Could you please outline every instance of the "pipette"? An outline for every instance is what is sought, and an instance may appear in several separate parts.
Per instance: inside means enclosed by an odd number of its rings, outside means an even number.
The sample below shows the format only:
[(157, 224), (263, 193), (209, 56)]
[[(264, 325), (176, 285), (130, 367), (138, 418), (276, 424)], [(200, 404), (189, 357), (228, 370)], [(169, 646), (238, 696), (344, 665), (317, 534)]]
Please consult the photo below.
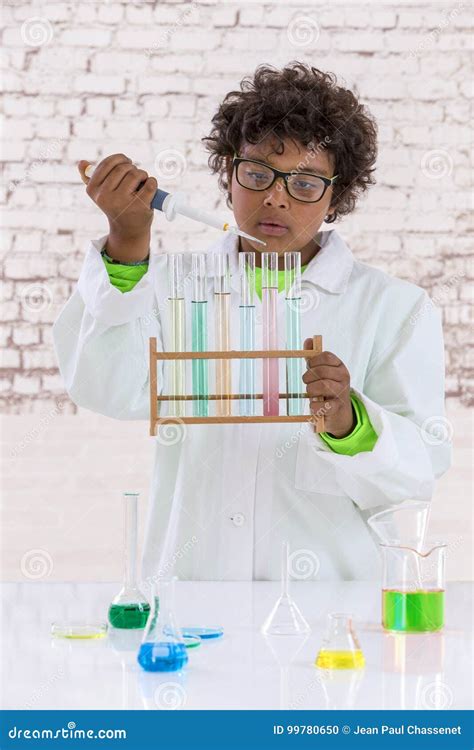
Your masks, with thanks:
[[(178, 192), (172, 194), (158, 188), (151, 203), (151, 207), (164, 213), (168, 221), (173, 221), (177, 213), (179, 214), (213, 227), (229, 232), (265, 246), (266, 242), (255, 237), (228, 223), (209, 213), (193, 207), (189, 205), (186, 194)], [(95, 165), (89, 163), (84, 172), (85, 176), (90, 179), (95, 169)]]

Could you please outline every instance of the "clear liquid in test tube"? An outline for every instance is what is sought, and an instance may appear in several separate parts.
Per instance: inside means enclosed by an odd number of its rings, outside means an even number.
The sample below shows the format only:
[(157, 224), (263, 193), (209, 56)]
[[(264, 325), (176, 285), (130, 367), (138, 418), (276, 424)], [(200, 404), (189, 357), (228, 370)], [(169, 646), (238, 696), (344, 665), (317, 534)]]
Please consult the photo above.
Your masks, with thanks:
[[(255, 350), (255, 257), (255, 252), (240, 252), (239, 257), (240, 289), (240, 351), (251, 351)], [(255, 400), (256, 387), (255, 382), (255, 359), (240, 359), (240, 377), (239, 388), (240, 392), (245, 398), (240, 399), (239, 408), (240, 416), (254, 416), (256, 411)]]
[[(171, 351), (178, 352), (185, 351), (185, 309), (184, 286), (183, 253), (178, 253), (168, 254), (168, 272), (170, 324)], [(185, 360), (170, 361), (170, 384), (171, 396), (185, 396)], [(169, 400), (169, 416), (185, 416), (185, 400)]]
[[(284, 256), (285, 264), (284, 268), (285, 294), (286, 349), (303, 349), (301, 333), (301, 256), (299, 252), (286, 252)], [(286, 359), (286, 389), (288, 394), (296, 394), (287, 398), (287, 416), (293, 416), (302, 414), (303, 405), (302, 398), (295, 395), (302, 392), (303, 388), (302, 376), (303, 372), (303, 359)]]
[[(225, 253), (215, 253), (214, 258), (214, 305), (215, 327), (215, 343), (216, 351), (230, 351), (230, 274), (229, 255)], [(216, 366), (216, 416), (231, 416), (231, 359), (223, 359), (215, 360)]]
[[(208, 338), (207, 289), (206, 266), (206, 253), (192, 253), (192, 260), (192, 352), (204, 352), (208, 350)], [(198, 397), (193, 403), (193, 416), (202, 417), (209, 417), (208, 384), (208, 360), (198, 359), (192, 361), (192, 383), (193, 395)]]
[[(275, 251), (267, 253), (262, 253), (262, 312), (263, 350), (278, 350), (277, 308), (278, 288), (278, 255)], [(278, 416), (279, 412), (279, 362), (277, 358), (263, 359), (263, 416)]]

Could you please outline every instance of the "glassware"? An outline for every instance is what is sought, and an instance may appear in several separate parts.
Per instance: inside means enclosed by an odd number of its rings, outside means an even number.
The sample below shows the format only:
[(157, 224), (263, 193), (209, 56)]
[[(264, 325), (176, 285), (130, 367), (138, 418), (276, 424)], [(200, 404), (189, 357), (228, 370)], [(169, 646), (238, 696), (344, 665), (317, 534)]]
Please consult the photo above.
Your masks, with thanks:
[(402, 632), (436, 632), (444, 626), (445, 570), (445, 559), (446, 543), (439, 542), (425, 551), (399, 545), (381, 544), (383, 559), (382, 610), (382, 625), (386, 630)]
[[(168, 265), (169, 305), (171, 329), (170, 333), (171, 339), (170, 345), (173, 352), (185, 352), (185, 309), (183, 257), (183, 253), (168, 254)], [(180, 360), (170, 361), (170, 379), (172, 395), (179, 396), (185, 396), (185, 360)], [(185, 416), (185, 401), (179, 400), (169, 400), (169, 416)]]
[[(230, 351), (230, 269), (228, 253), (215, 253), (214, 258), (214, 283), (215, 347), (215, 351)], [(231, 416), (231, 359), (223, 359), (215, 360), (216, 374), (216, 416)]]
[[(240, 351), (250, 351), (255, 350), (255, 304), (254, 300), (255, 290), (255, 252), (240, 252), (239, 257), (240, 287), (241, 296), (240, 301)], [(240, 399), (240, 416), (254, 416), (256, 411), (255, 359), (240, 359), (240, 392), (245, 398)]]
[[(208, 350), (207, 322), (206, 255), (203, 253), (192, 253), (192, 283), (193, 287), (192, 306), (192, 352), (203, 352)], [(192, 360), (192, 379), (193, 395), (199, 398), (193, 401), (193, 415), (199, 417), (207, 417), (209, 407), (208, 394), (208, 361), (201, 359)]]
[[(302, 349), (303, 345), (301, 333), (301, 254), (297, 252), (286, 252), (284, 256), (285, 268), (284, 278), (285, 282), (285, 296), (286, 348), (290, 350)], [(286, 373), (287, 393), (296, 394), (287, 398), (287, 415), (301, 415), (303, 410), (302, 397), (295, 396), (302, 392), (303, 384), (302, 378), (303, 370), (303, 360), (292, 358), (286, 360)]]
[(137, 658), (140, 665), (145, 671), (162, 672), (176, 671), (184, 667), (188, 660), (186, 644), (174, 615), (174, 579), (172, 580), (164, 580), (154, 587), (152, 602), (152, 608)]
[(365, 660), (356, 635), (352, 622), (352, 615), (345, 613), (330, 613), (328, 617), (327, 631), (315, 663), (318, 668), (323, 669), (359, 669), (365, 666)]
[[(262, 314), (263, 350), (278, 350), (277, 306), (278, 288), (278, 254), (274, 252), (266, 252), (261, 254), (262, 260)], [(275, 358), (263, 359), (263, 416), (279, 416), (279, 360)]]
[(122, 588), (110, 605), (108, 615), (109, 622), (113, 627), (118, 628), (132, 629), (145, 627), (150, 611), (150, 607), (146, 598), (139, 588), (136, 575), (137, 561), (137, 521), (139, 493), (125, 492), (123, 496), (124, 518), (124, 579)]
[(426, 538), (431, 503), (418, 501), (408, 501), (399, 505), (376, 514), (368, 519), (368, 523), (380, 539), (383, 564), (382, 605), (382, 624), (385, 629), (398, 632), (435, 632), (443, 627), (444, 619), (445, 559), (446, 543), (442, 541), (427, 543)]
[(294, 601), (289, 594), (289, 568), (288, 564), (289, 546), (288, 542), (284, 541), (282, 545), (281, 568), (282, 573), (281, 580), (281, 594), (264, 623), (262, 627), (262, 632), (266, 635), (299, 635), (309, 632), (311, 628)]

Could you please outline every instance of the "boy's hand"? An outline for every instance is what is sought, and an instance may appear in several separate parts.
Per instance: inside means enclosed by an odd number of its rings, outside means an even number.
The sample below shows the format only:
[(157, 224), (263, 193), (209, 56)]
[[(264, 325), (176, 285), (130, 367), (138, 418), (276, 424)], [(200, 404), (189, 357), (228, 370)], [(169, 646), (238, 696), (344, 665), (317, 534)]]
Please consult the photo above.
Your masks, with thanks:
[[(353, 431), (356, 421), (350, 398), (350, 374), (342, 361), (334, 354), (330, 352), (323, 352), (307, 360), (307, 369), (303, 376), (303, 381), (306, 385), (306, 391), (310, 397), (324, 397), (324, 415), (326, 432), (337, 438), (345, 437)], [(310, 399), (311, 412), (316, 413), (321, 407), (321, 403)], [(304, 341), (304, 349), (313, 349), (312, 338)]]
[(115, 154), (105, 158), (98, 164), (89, 180), (85, 175), (85, 170), (89, 162), (82, 160), (77, 163), (82, 180), (87, 184), (86, 192), (108, 218), (110, 230), (107, 246), (107, 253), (118, 260), (139, 260), (148, 254), (150, 231), (155, 211), (151, 207), (151, 202), (158, 187), (157, 180), (145, 171), (136, 167), (128, 157), (123, 154)]

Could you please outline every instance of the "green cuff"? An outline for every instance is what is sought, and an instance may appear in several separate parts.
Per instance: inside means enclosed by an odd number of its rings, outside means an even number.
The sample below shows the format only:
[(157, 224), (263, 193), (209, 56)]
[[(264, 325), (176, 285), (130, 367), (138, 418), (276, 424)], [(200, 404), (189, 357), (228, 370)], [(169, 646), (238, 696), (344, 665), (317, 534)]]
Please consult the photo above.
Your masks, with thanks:
[(352, 456), (362, 452), (370, 452), (376, 444), (378, 437), (371, 423), (364, 404), (353, 394), (351, 394), (351, 401), (356, 415), (357, 421), (356, 425), (353, 431), (345, 437), (339, 439), (331, 436), (327, 433), (319, 433), (322, 440), (330, 447), (332, 451), (342, 455), (347, 455)]
[(148, 270), (148, 262), (144, 262), (143, 264), (130, 266), (109, 262), (102, 256), (109, 278), (111, 284), (121, 292), (124, 293), (132, 290)]

